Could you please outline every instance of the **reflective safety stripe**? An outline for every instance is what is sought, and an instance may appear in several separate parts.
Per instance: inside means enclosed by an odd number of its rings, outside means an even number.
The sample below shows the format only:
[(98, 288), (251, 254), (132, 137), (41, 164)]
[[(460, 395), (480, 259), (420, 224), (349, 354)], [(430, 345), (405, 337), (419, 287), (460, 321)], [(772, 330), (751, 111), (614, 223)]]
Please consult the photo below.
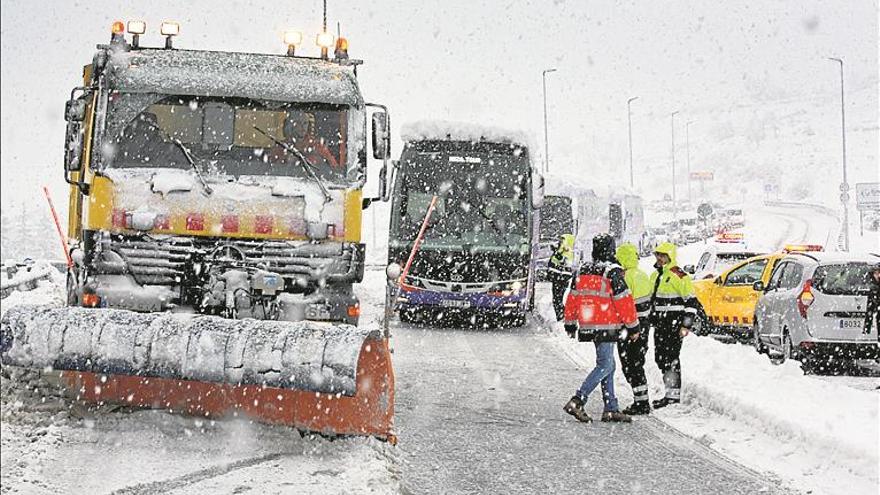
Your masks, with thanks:
[(613, 324), (602, 324), (588, 323), (580, 324), (579, 329), (584, 330), (608, 330), (619, 329), (623, 326), (619, 323)]
[(669, 387), (666, 391), (666, 397), (672, 399), (676, 399), (676, 400), (680, 399), (680, 389), (670, 388)]
[(684, 311), (687, 313), (696, 314), (697, 312), (696, 308), (690, 307), (684, 307)]
[(637, 316), (640, 318), (644, 318), (649, 316), (650, 312), (650, 309), (645, 309), (647, 310), (639, 311), (637, 312)]
[(649, 390), (648, 389), (647, 385), (640, 385), (642, 386), (633, 387), (633, 392), (635, 393), (642, 392), (646, 392)]
[(648, 296), (645, 296), (634, 299), (635, 304), (641, 304), (650, 303), (651, 298), (650, 295), (646, 295)]
[(682, 311), (686, 310), (686, 307), (682, 305), (658, 305), (654, 307), (656, 311), (661, 312)]
[(577, 296), (587, 296), (604, 297), (608, 297), (611, 295), (606, 292), (602, 290), (584, 289), (575, 289), (571, 291), (570, 290), (570, 294)]

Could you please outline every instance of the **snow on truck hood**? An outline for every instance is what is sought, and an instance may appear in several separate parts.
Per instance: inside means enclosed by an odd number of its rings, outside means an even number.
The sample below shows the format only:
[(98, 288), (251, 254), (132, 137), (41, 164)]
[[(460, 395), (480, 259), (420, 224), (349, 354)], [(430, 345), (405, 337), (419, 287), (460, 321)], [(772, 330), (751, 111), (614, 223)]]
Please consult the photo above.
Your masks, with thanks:
[(160, 213), (177, 210), (215, 211), (245, 213), (260, 211), (286, 212), (310, 222), (341, 223), (343, 216), (344, 191), (337, 189), (327, 189), (333, 201), (325, 202), (323, 194), (318, 185), (305, 179), (296, 179), (284, 177), (244, 176), (233, 182), (210, 176), (205, 177), (214, 193), (206, 196), (197, 176), (192, 171), (171, 169), (136, 169), (108, 169), (103, 174), (114, 183), (114, 206), (137, 212)]
[(108, 82), (112, 88), (126, 92), (195, 95), (232, 96), (279, 101), (314, 102), (362, 107), (363, 102), (352, 67), (324, 61), (260, 54), (182, 50), (143, 49), (135, 51), (114, 53), (108, 61), (107, 70)]

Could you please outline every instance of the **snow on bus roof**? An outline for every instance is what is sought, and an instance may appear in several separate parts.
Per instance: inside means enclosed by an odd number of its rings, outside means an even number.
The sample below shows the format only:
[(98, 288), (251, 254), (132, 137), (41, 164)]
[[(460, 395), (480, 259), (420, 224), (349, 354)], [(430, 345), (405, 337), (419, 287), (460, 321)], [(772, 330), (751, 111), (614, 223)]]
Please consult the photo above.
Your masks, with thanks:
[(404, 124), (401, 129), (401, 137), (405, 142), (435, 140), (451, 140), (477, 142), (482, 141), (494, 143), (506, 143), (524, 146), (533, 152), (537, 150), (529, 134), (522, 131), (482, 125), (481, 124), (440, 120), (421, 120)]
[(114, 52), (109, 59), (106, 73), (111, 87), (126, 92), (240, 97), (289, 102), (313, 102), (360, 106), (363, 102), (352, 67), (325, 61), (264, 54), (179, 50), (142, 49), (128, 52)]

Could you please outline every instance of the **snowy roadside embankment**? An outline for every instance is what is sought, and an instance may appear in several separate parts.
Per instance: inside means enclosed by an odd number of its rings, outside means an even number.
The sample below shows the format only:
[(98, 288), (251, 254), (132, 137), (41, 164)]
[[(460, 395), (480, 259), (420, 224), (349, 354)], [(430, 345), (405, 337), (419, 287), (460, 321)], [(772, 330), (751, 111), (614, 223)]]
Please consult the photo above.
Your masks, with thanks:
[[(684, 342), (681, 359), (683, 364), (683, 403), (680, 409), (661, 410), (657, 415), (660, 419), (693, 436), (702, 436), (716, 447), (755, 469), (771, 470), (800, 488), (817, 490), (823, 493), (867, 493), (878, 484), (878, 396), (877, 390), (862, 390), (804, 375), (798, 363), (792, 360), (778, 367), (747, 346), (727, 345), (710, 338), (690, 336)], [(698, 409), (707, 410), (733, 423), (733, 431), (723, 426), (724, 421), (708, 424), (704, 414), (702, 421), (706, 431), (689, 415), (701, 413)], [(657, 370), (649, 364), (649, 380), (654, 397), (662, 392), (662, 378)]]

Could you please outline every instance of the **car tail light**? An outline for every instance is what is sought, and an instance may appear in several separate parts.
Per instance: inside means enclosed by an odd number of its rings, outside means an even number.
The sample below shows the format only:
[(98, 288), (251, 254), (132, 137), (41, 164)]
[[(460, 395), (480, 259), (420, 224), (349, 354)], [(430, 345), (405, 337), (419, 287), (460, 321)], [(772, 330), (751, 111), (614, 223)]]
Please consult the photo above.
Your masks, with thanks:
[(127, 219), (127, 212), (123, 209), (113, 209), (112, 212), (111, 222), (113, 227), (118, 228), (127, 228), (128, 224)]
[(812, 293), (812, 280), (810, 279), (805, 282), (802, 290), (800, 294), (797, 299), (797, 304), (799, 312), (803, 318), (807, 318), (808, 315), (807, 312), (808, 309), (815, 299)]
[(226, 215), (221, 218), (222, 232), (227, 233), (235, 233), (239, 231), (239, 217), (236, 215)]
[(348, 316), (352, 318), (355, 318), (360, 316), (360, 308), (359, 304), (353, 304), (355, 305), (348, 306), (347, 311)]
[(204, 230), (205, 226), (204, 221), (204, 215), (197, 213), (192, 213), (186, 216), (186, 226), (187, 230), (196, 231), (200, 231)]
[(274, 220), (272, 216), (258, 215), (255, 219), (254, 229), (255, 233), (262, 234), (269, 234), (272, 232)]

